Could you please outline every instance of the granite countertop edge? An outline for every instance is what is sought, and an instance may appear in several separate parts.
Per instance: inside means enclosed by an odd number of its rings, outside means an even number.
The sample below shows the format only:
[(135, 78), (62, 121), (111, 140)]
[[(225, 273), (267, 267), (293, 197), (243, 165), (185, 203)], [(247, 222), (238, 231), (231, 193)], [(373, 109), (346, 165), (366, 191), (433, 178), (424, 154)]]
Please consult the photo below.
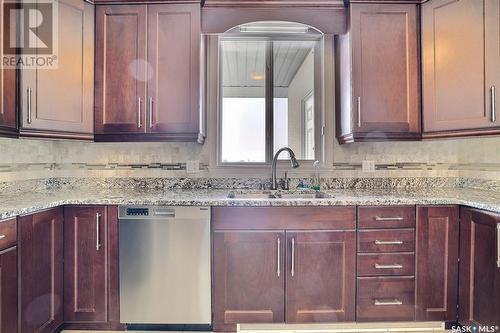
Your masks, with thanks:
[(319, 199), (299, 199), (295, 198), (279, 199), (255, 199), (251, 198), (237, 199), (227, 199), (228, 190), (194, 190), (163, 192), (137, 191), (127, 191), (123, 193), (90, 193), (75, 191), (67, 192), (31, 193), (1, 194), (0, 199), (0, 220), (6, 219), (64, 205), (153, 205), (176, 206), (219, 206), (250, 207), (309, 206), (392, 205), (462, 205), (493, 212), (500, 213), (500, 193), (495, 192), (467, 189), (451, 189), (408, 191), (381, 191), (373, 190), (358, 191), (346, 190), (324, 191), (332, 197)]

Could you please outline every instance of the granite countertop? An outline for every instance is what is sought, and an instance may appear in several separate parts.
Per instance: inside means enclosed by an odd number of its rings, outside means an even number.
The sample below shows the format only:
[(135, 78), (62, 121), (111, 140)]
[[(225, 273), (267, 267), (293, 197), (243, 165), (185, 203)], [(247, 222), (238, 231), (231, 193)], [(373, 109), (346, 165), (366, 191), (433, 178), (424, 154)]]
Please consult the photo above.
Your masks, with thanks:
[[(500, 192), (461, 188), (436, 188), (432, 189), (405, 190), (401, 189), (389, 190), (328, 190), (323, 192), (331, 197), (319, 199), (299, 199), (295, 198), (277, 199), (257, 199), (251, 198), (231, 199), (227, 197), (230, 190), (208, 190), (204, 189), (182, 190), (158, 190), (94, 189), (49, 190), (38, 192), (30, 192), (0, 193), (0, 219), (26, 214), (53, 207), (69, 204), (92, 204), (118, 205), (125, 204), (148, 205), (168, 205), (225, 206), (317, 206), (340, 205), (435, 205), (458, 204), (500, 213)], [(234, 190), (238, 193), (246, 193), (252, 191)]]

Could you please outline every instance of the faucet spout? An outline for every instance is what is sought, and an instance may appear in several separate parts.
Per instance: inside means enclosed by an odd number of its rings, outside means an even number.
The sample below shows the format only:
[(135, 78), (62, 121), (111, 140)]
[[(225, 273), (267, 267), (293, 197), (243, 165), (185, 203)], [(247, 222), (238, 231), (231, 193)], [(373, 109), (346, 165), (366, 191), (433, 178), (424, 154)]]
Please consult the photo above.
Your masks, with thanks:
[(272, 190), (276, 190), (278, 186), (277, 182), (276, 171), (276, 167), (278, 159), (279, 156), (281, 152), (286, 151), (289, 153), (291, 165), (292, 168), (297, 168), (300, 166), (295, 156), (295, 154), (291, 148), (287, 147), (283, 147), (276, 152), (273, 158), (272, 165), (272, 181), (271, 188)]

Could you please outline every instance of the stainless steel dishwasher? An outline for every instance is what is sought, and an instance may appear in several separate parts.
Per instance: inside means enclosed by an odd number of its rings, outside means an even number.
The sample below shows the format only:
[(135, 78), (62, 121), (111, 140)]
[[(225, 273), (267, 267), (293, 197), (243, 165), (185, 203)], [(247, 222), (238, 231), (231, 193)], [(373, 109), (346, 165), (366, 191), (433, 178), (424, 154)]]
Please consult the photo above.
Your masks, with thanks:
[(186, 325), (209, 329), (211, 324), (210, 216), (210, 208), (204, 207), (123, 206), (119, 206), (119, 253), (120, 301), (120, 322), (133, 327), (138, 324), (145, 326), (172, 325), (182, 327)]

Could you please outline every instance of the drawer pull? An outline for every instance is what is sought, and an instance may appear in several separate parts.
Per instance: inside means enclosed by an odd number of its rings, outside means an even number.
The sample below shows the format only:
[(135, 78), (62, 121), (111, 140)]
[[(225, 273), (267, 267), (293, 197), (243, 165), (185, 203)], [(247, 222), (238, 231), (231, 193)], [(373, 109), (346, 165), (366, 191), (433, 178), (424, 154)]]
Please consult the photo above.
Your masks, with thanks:
[(497, 223), (497, 268), (500, 268), (500, 223)]
[(377, 269), (402, 269), (403, 267), (403, 265), (397, 264), (383, 265), (385, 264), (377, 264), (377, 263), (373, 266)]
[(99, 251), (100, 247), (101, 249), (100, 236), (100, 214), (98, 213), (96, 213), (96, 221), (95, 219), (96, 225), (96, 251)]
[(402, 217), (384, 217), (376, 216), (375, 219), (377, 221), (401, 221), (405, 219)]
[(277, 241), (277, 269), (276, 274), (277, 272), (277, 277), (280, 277), (280, 256), (281, 258), (280, 251), (280, 239), (278, 236)]
[(403, 243), (404, 242), (399, 240), (391, 241), (385, 241), (375, 240), (375, 245), (402, 245)]
[(0, 240), (5, 238), (7, 236), (3, 234), (1, 235), (0, 236)]
[(142, 127), (141, 120), (141, 104), (142, 102), (141, 97), (138, 97), (137, 112), (137, 127), (140, 128)]
[(390, 300), (384, 301), (375, 299), (374, 301), (374, 305), (377, 306), (385, 306), (398, 305), (402, 305), (403, 303), (403, 302), (397, 299)]
[(490, 88), (491, 92), (491, 122), (494, 123), (495, 123), (497, 119), (496, 114), (496, 88), (497, 87), (493, 86)]

